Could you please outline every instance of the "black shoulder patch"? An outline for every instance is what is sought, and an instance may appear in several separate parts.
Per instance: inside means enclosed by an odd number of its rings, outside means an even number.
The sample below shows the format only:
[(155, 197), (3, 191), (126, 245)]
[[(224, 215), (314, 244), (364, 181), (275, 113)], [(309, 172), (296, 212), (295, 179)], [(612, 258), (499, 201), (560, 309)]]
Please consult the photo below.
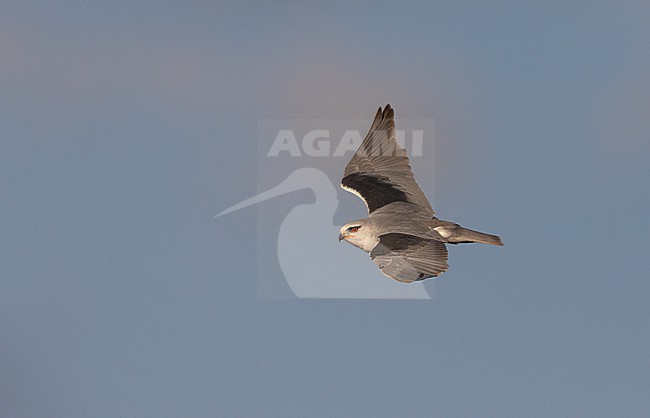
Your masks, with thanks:
[(411, 235), (398, 233), (390, 233), (379, 236), (379, 242), (373, 249), (370, 254), (373, 259), (376, 257), (386, 255), (391, 253), (409, 250), (415, 251), (418, 248), (424, 247), (430, 243), (431, 240)]
[(380, 243), (391, 250), (396, 251), (405, 250), (414, 247), (421, 246), (428, 243), (430, 240), (428, 239), (406, 234), (396, 233), (390, 233), (379, 236)]
[(343, 178), (342, 183), (345, 186), (356, 191), (363, 197), (367, 204), (370, 213), (388, 204), (395, 202), (408, 202), (408, 198), (405, 192), (394, 186), (389, 179), (383, 176), (375, 175), (365, 175), (361, 173), (353, 173)]

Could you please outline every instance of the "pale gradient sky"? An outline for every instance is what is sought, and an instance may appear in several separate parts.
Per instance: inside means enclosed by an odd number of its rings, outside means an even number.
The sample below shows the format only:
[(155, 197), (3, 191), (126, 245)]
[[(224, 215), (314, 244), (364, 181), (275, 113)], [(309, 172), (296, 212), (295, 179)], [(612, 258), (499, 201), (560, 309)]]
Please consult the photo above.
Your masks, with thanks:
[[(647, 416), (650, 406), (650, 262), (648, 241), (650, 198), (650, 7), (642, 2), (438, 2), (281, 5), (234, 2), (33, 2), (5, 1), (0, 6), (0, 269), (0, 417), (219, 416), (410, 416), (469, 417)], [(256, 209), (234, 213), (226, 223), (212, 216), (257, 192), (257, 120), (279, 118), (369, 118), (378, 106), (390, 102), (403, 118), (431, 118), (436, 127), (435, 196), (427, 189), (440, 216), (503, 236), (506, 246), (497, 250), (476, 245), (450, 248), (452, 268), (435, 282), (435, 298), (429, 301), (261, 300), (256, 297), (256, 262), (246, 262), (256, 237)], [(339, 190), (340, 202), (359, 212), (355, 197)]]

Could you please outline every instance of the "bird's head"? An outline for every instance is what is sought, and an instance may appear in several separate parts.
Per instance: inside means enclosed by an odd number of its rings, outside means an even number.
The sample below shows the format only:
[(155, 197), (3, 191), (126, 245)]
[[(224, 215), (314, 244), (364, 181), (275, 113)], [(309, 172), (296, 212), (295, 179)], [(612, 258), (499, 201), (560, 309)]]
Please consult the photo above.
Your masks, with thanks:
[(340, 229), (339, 241), (344, 240), (366, 251), (370, 251), (376, 243), (376, 237), (373, 236), (372, 231), (370, 231), (368, 219), (349, 222)]

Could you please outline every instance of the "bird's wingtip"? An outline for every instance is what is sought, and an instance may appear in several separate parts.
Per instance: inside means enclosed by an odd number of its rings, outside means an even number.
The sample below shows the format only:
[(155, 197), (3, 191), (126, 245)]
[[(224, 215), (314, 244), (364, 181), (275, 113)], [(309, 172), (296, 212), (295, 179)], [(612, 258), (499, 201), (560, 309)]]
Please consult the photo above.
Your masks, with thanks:
[(384, 107), (383, 114), (384, 115), (382, 115), (384, 119), (390, 119), (394, 117), (394, 110), (389, 103)]

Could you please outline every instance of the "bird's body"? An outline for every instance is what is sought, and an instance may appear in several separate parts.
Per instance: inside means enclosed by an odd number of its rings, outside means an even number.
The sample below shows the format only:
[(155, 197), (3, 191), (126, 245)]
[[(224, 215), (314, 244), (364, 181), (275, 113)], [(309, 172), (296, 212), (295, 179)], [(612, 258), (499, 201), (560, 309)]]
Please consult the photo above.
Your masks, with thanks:
[(379, 109), (368, 134), (359, 148), (346, 167), (341, 185), (345, 189), (359, 196), (367, 205), (369, 214), (368, 218), (350, 222), (341, 228), (339, 238), (367, 252), (385, 275), (401, 282), (413, 282), (436, 276), (448, 269), (446, 244), (471, 243), (475, 242), (496, 245), (503, 245), (499, 237), (464, 228), (455, 223), (438, 219), (428, 200), (415, 181), (405, 150), (397, 143), (393, 109), (388, 105), (383, 109)]

